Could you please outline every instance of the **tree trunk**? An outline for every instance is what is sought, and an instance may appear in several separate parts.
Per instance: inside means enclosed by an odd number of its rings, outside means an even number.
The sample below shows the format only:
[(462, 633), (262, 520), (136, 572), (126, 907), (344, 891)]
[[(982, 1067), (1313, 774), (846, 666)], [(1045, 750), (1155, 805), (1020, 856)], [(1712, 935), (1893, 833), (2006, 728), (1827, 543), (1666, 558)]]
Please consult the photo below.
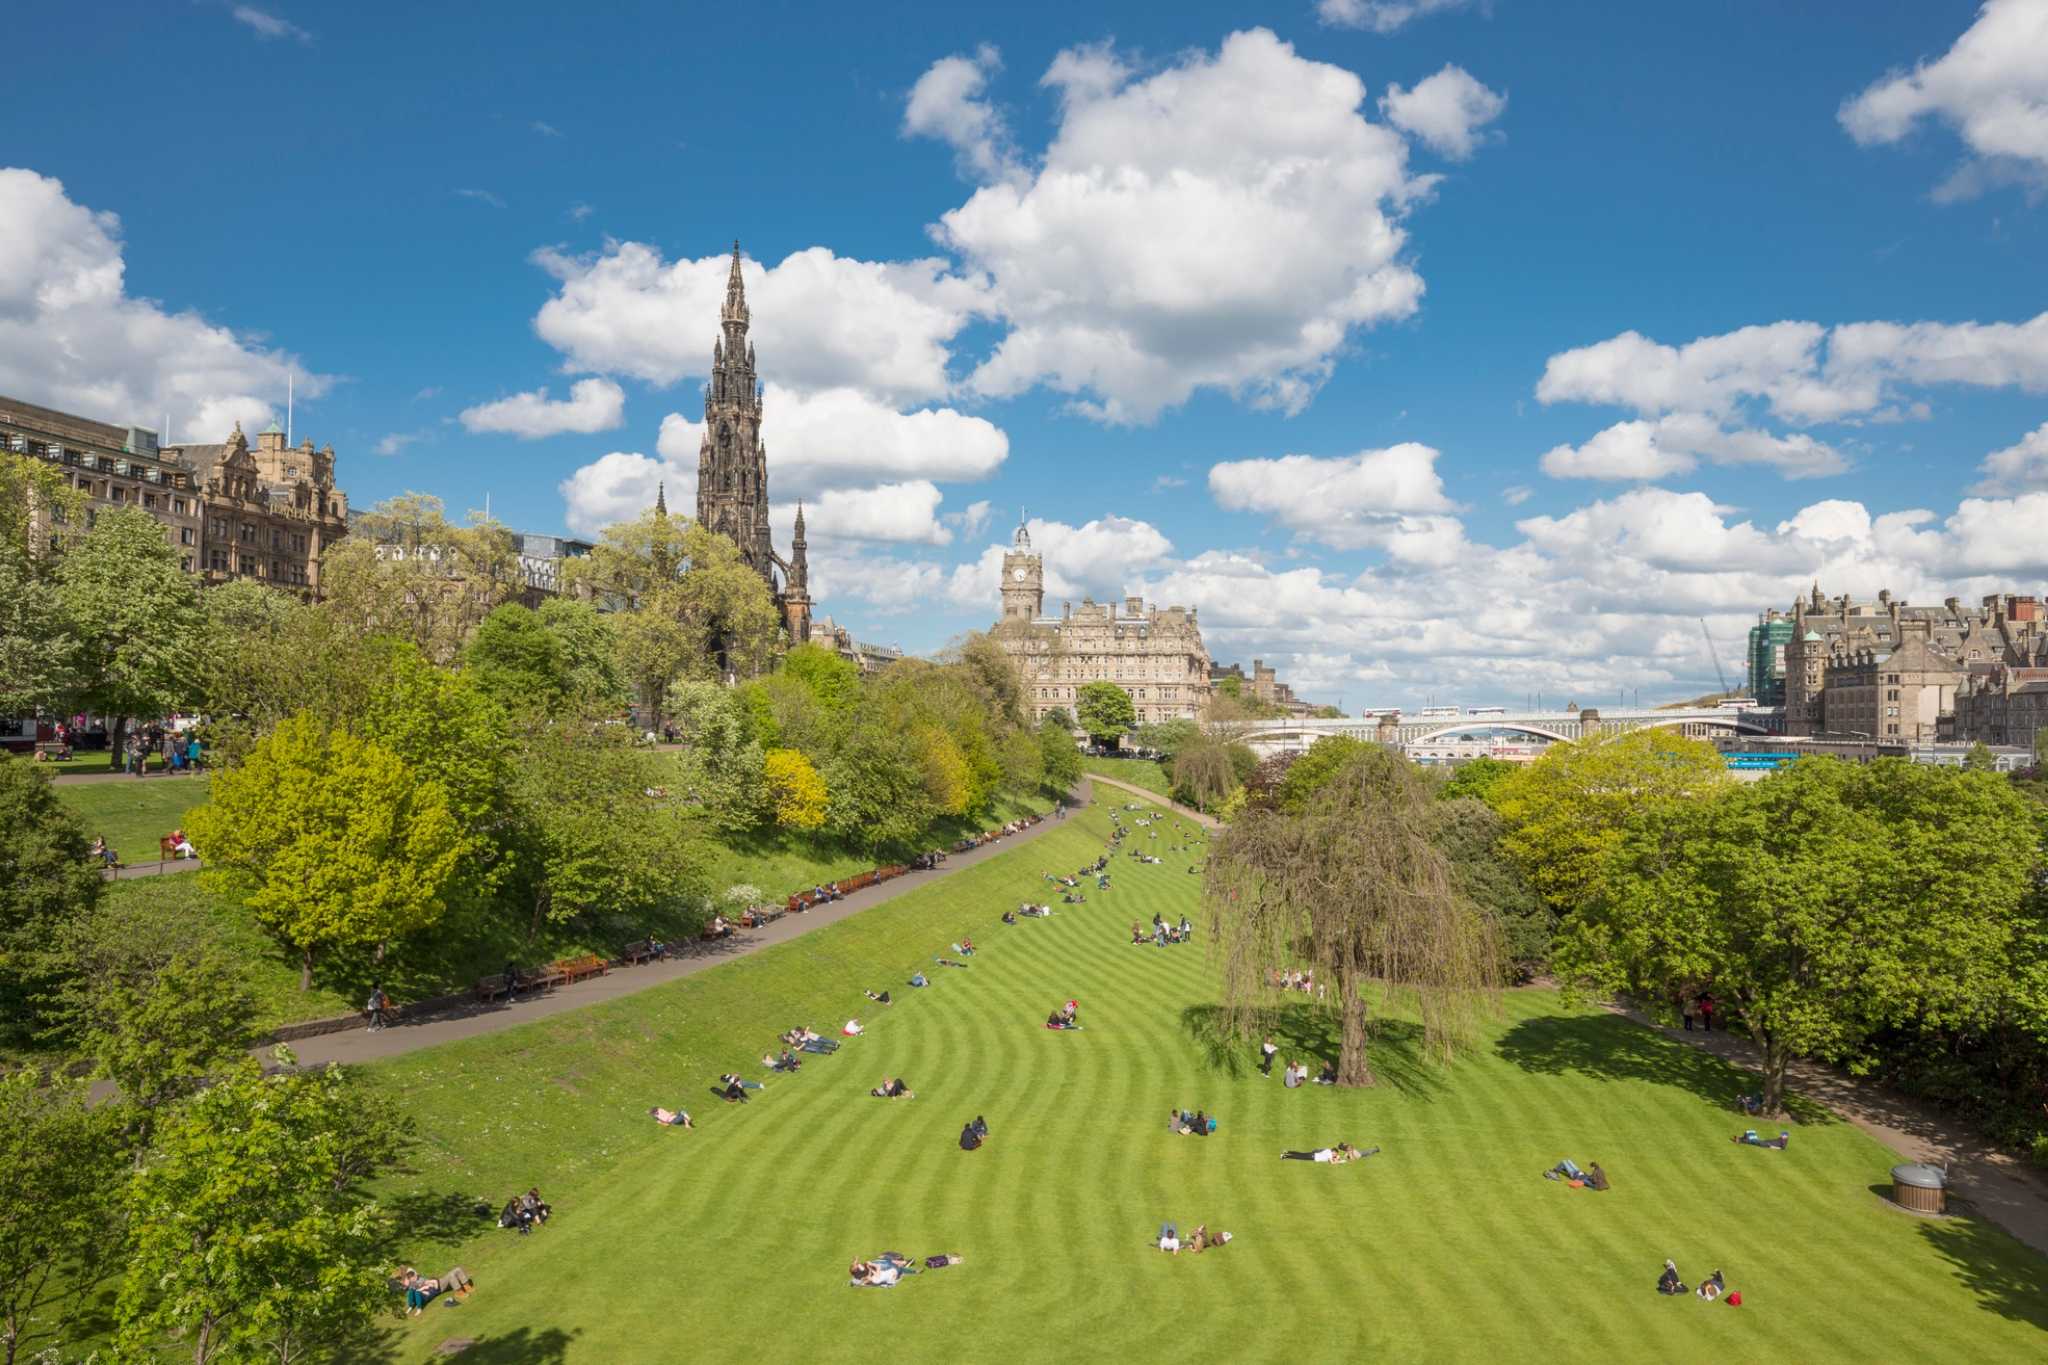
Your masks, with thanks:
[(124, 749), (123, 740), (126, 732), (127, 718), (123, 716), (115, 716), (109, 733), (110, 745), (110, 765), (113, 771), (118, 772), (122, 771), (124, 762)]
[(1783, 1100), (1785, 1071), (1789, 1060), (1788, 1049), (1780, 1042), (1768, 1038), (1763, 1041), (1763, 1065), (1764, 1086), (1761, 1106), (1766, 1114), (1780, 1114), (1784, 1112)]
[(1341, 1086), (1369, 1087), (1376, 1084), (1367, 1057), (1366, 1005), (1355, 983), (1345, 983), (1343, 990), (1341, 1051), (1338, 1066), (1337, 1083)]
[(536, 938), (542, 923), (545, 907), (548, 902), (548, 892), (544, 886), (535, 892), (533, 914), (529, 928), (529, 942)]
[(312, 977), (314, 962), (314, 951), (311, 946), (307, 946), (302, 949), (302, 969), (299, 989), (303, 992), (309, 990), (312, 984)]

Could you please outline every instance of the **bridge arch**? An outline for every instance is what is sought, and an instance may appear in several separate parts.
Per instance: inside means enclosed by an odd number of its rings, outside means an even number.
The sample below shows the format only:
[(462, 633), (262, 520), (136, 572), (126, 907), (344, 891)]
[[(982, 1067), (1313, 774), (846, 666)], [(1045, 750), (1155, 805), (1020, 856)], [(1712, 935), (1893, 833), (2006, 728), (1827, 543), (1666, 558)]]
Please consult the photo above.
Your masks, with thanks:
[(1487, 719), (1478, 724), (1469, 723), (1446, 726), (1403, 742), (1410, 744), (1422, 744), (1442, 741), (1446, 737), (1476, 730), (1508, 731), (1545, 738), (1557, 742), (1570, 742), (1570, 737), (1548, 729), (1522, 722)]
[(1688, 725), (1697, 725), (1744, 734), (1767, 735), (1773, 733), (1768, 727), (1740, 719), (1735, 715), (1717, 715), (1711, 716), (1680, 716), (1643, 722), (1638, 728), (1665, 728)]

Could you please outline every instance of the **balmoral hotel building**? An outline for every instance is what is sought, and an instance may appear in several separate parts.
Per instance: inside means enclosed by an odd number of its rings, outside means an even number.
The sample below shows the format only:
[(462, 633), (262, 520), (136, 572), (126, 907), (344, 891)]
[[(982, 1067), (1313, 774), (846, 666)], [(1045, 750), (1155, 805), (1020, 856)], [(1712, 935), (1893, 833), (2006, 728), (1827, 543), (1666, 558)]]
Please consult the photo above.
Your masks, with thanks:
[(318, 593), (319, 558), (326, 546), (347, 533), (347, 497), (334, 483), (335, 456), (331, 446), (317, 451), (309, 440), (294, 448), (274, 423), (251, 447), (238, 425), (223, 443), (159, 446), (155, 430), (113, 425), (0, 396), (0, 448), (46, 460), (90, 499), (88, 518), (105, 508), (137, 507), (158, 520), (185, 569), (209, 584), (244, 578), (311, 596)]

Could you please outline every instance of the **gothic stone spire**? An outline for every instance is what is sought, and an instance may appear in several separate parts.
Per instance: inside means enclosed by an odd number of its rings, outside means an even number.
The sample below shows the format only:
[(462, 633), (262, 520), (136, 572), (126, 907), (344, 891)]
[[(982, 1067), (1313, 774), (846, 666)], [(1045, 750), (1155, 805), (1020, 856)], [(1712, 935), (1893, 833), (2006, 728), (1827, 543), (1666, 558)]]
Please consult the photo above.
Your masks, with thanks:
[(655, 511), (658, 516), (666, 517), (667, 511), (665, 500), (665, 481), (658, 483), (657, 501), (655, 505)]

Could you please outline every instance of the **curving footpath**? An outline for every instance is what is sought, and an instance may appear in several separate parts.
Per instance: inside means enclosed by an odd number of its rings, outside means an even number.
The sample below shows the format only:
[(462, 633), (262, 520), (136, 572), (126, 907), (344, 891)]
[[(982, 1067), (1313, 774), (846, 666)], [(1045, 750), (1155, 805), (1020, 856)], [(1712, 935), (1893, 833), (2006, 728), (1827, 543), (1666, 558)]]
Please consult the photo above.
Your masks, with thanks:
[[(962, 853), (951, 853), (940, 869), (911, 873), (850, 894), (821, 908), (786, 915), (753, 930), (737, 930), (727, 939), (691, 945), (669, 960), (614, 970), (579, 984), (516, 1000), (473, 1005), (458, 1012), (437, 1014), (413, 1022), (403, 1016), (379, 1033), (360, 1028), (311, 1037), (288, 1044), (300, 1066), (369, 1062), (488, 1033), (641, 992), (813, 931), (1026, 844), (1063, 821), (1052, 814), (1024, 831)], [(1092, 795), (1086, 775), (1069, 800), (1068, 806), (1085, 805)], [(272, 1044), (255, 1050), (267, 1060)]]
[[(1794, 1060), (1787, 1067), (1788, 1087), (1843, 1117), (1907, 1160), (1950, 1167), (1951, 1192), (1974, 1213), (1990, 1220), (2039, 1253), (2048, 1256), (2048, 1188), (2024, 1163), (1949, 1119), (1870, 1082), (1859, 1081), (1812, 1061)], [(1659, 1025), (1635, 1009), (1612, 1006), (1613, 1011), (1674, 1041), (1693, 1046), (1740, 1067), (1760, 1071), (1759, 1051), (1750, 1039), (1726, 1032), (1690, 1031)], [(1762, 1119), (1742, 1122), (1762, 1127)]]
[(1152, 803), (1166, 808), (1178, 815), (1192, 820), (1205, 829), (1213, 831), (1223, 828), (1221, 821), (1152, 791), (1134, 784), (1099, 774), (1086, 774), (1084, 780), (1118, 788)]

